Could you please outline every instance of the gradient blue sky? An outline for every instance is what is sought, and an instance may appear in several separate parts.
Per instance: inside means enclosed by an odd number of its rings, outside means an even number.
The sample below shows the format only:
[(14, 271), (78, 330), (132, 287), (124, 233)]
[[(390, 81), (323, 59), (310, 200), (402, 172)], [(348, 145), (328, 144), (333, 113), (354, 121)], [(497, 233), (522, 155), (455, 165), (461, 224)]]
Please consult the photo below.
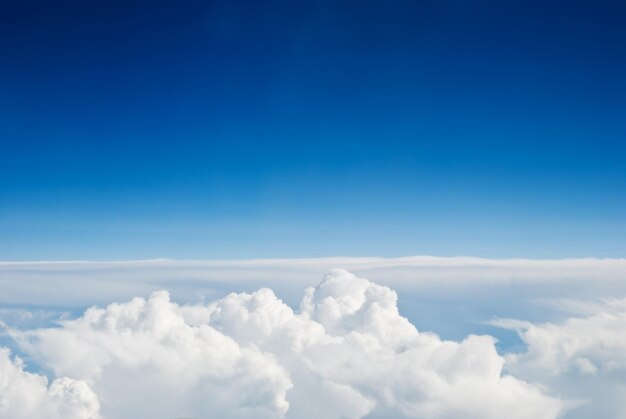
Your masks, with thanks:
[(335, 255), (471, 255), (487, 257), (624, 257), (626, 246), (626, 3), (615, 1), (301, 1), (3, 1), (0, 5), (0, 260), (73, 259), (308, 257)]

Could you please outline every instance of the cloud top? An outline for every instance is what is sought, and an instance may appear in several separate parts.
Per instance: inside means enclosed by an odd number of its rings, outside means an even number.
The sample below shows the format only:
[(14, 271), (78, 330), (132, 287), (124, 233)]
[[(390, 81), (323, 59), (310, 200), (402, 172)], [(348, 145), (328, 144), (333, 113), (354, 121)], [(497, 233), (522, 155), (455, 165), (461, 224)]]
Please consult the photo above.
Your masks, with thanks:
[[(78, 318), (61, 322), (59, 327), (12, 332), (22, 349), (43, 368), (59, 378), (48, 387), (43, 378), (26, 373), (20, 364), (10, 360), (7, 365), (16, 377), (33, 377), (32, 389), (56, 402), (42, 403), (39, 410), (55, 412), (76, 405), (90, 408), (88, 419), (102, 414), (103, 418), (204, 417), (243, 418), (309, 418), (416, 417), (428, 419), (467, 418), (556, 418), (565, 410), (565, 403), (541, 389), (504, 372), (505, 357), (498, 355), (493, 337), (472, 335), (459, 342), (442, 340), (436, 334), (420, 332), (398, 312), (396, 293), (388, 287), (376, 284), (344, 270), (332, 270), (317, 287), (307, 289), (297, 313), (266, 287), (251, 293), (234, 293), (208, 304), (179, 305), (171, 301), (168, 292), (153, 292), (148, 299), (138, 298), (100, 308), (91, 308)], [(35, 417), (12, 412), (7, 418)], [(74, 400), (66, 394), (80, 394)]]

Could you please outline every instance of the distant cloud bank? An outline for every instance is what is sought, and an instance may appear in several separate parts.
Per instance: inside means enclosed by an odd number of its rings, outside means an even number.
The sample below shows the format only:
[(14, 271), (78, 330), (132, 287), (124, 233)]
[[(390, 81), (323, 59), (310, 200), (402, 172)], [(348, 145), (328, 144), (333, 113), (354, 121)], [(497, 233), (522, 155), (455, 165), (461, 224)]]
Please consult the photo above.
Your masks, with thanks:
[(517, 294), (519, 289), (523, 289), (524, 294), (542, 297), (577, 298), (581, 295), (606, 297), (622, 293), (626, 296), (626, 259), (567, 259), (545, 260), (519, 259), (488, 259), (464, 257), (442, 257), (417, 256), (398, 258), (344, 258), (229, 260), (158, 260), (93, 262), (83, 261), (39, 262), (0, 262), (0, 304), (54, 306), (87, 306), (93, 304), (106, 304), (166, 288), (179, 301), (197, 301), (203, 298), (212, 300), (233, 291), (253, 291), (261, 287), (270, 287), (282, 298), (293, 304), (297, 304), (304, 289), (319, 282), (319, 278), (331, 269), (340, 267), (402, 292), (417, 292), (421, 295), (449, 297), (459, 293), (464, 298), (467, 294), (480, 295), (494, 291)]

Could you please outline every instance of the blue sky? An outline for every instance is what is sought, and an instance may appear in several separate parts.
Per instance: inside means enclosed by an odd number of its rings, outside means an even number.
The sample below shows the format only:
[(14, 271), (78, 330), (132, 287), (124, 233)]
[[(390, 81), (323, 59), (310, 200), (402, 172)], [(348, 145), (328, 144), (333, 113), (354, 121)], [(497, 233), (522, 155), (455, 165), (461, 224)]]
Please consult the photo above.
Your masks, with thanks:
[(618, 2), (385, 1), (199, 2), (148, 1), (44, 2), (3, 2), (0, 8), (0, 115), (0, 260), (73, 259), (308, 257), (335, 255), (471, 255), (489, 257), (622, 257), (626, 249), (626, 123), (626, 7)]

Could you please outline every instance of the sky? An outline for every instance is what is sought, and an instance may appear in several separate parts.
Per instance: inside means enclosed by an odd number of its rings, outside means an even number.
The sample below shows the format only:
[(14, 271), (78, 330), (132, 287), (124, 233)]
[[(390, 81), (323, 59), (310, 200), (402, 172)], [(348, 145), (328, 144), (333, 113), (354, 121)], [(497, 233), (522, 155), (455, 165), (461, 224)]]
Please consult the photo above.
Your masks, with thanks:
[(626, 25), (626, 3), (619, 1), (386, 0), (146, 1), (4, 0), (0, 2), (0, 419), (222, 418), (485, 419), (585, 419), (626, 417)]
[(308, 257), (337, 256), (469, 255), (487, 257), (622, 257), (625, 251), (626, 155), (626, 7), (623, 2), (537, 1), (267, 1), (6, 1), (0, 4), (0, 259), (9, 260)]

